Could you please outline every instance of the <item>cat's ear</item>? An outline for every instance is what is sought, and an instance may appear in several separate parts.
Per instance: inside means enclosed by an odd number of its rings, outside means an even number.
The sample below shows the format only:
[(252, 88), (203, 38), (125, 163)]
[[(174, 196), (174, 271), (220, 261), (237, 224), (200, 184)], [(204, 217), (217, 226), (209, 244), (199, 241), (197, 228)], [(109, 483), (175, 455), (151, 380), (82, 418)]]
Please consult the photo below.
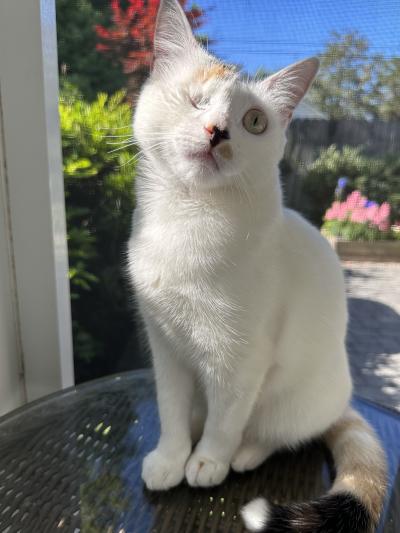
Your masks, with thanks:
[(312, 83), (319, 69), (319, 61), (317, 57), (313, 57), (308, 59), (298, 62), (287, 67), (270, 76), (261, 82), (263, 86), (263, 91), (267, 91), (272, 98), (282, 117), (285, 125), (289, 123), (292, 117), (294, 110), (305, 95)]
[(166, 72), (180, 60), (185, 57), (189, 57), (190, 52), (198, 46), (186, 16), (181, 6), (177, 0), (161, 0), (157, 17), (154, 39), (153, 71), (161, 73)]

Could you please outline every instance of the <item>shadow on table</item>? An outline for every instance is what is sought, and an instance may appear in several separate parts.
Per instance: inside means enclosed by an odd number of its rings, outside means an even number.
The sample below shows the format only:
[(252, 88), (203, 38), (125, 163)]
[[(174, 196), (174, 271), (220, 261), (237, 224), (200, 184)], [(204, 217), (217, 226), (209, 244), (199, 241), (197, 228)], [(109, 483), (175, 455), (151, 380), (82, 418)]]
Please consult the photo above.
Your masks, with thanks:
[(348, 305), (350, 318), (347, 339), (347, 345), (355, 390), (356, 394), (391, 408), (400, 409), (400, 315), (391, 307), (376, 301), (358, 298), (348, 298)]
[(354, 268), (344, 268), (344, 273), (346, 278), (353, 278), (368, 279), (372, 277), (371, 275), (364, 272), (360, 270), (358, 270)]
[(331, 483), (331, 473), (328, 451), (316, 441), (294, 452), (283, 452), (275, 454), (263, 465), (255, 471), (244, 474), (230, 473), (226, 481), (221, 486), (205, 489), (193, 489), (183, 484), (172, 490), (162, 493), (152, 493), (144, 489), (143, 495), (147, 504), (152, 510), (152, 515), (148, 517), (149, 531), (157, 533), (191, 533), (195, 532), (244, 533), (245, 529), (239, 513), (242, 506), (254, 498), (261, 495), (265, 496), (273, 503), (283, 503), (294, 501), (307, 501), (325, 493)]

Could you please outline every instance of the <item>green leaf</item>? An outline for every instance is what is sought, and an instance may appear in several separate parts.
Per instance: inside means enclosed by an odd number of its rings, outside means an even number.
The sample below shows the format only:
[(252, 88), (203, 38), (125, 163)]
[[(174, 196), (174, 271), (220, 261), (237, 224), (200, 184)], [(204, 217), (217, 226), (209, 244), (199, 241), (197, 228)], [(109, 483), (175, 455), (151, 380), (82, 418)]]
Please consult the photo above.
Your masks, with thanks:
[(123, 150), (112, 152), (117, 146), (108, 143), (132, 137), (132, 109), (124, 101), (125, 94), (121, 91), (110, 97), (103, 93), (92, 102), (85, 101), (76, 89), (69, 87), (67, 94), (62, 93), (59, 106), (62, 138), (68, 245), (70, 266), (69, 273), (72, 311), (74, 318), (74, 349), (77, 359), (88, 361), (96, 357), (103, 357), (105, 344), (121, 327), (121, 309), (115, 310), (116, 306), (122, 306), (126, 324), (131, 314), (126, 285), (123, 279), (123, 254), (129, 235), (132, 211), (134, 206), (135, 147), (122, 145)]

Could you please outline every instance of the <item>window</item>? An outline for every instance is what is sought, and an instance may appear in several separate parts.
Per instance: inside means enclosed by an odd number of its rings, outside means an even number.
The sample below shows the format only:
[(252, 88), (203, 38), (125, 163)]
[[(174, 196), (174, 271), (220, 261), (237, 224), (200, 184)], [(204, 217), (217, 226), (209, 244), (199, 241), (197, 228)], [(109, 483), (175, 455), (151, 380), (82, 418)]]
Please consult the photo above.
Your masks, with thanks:
[(9, 0), (0, 3), (0, 53), (1, 141), (0, 168), (2, 253), (1, 282), (7, 297), (2, 302), (1, 322), (7, 337), (2, 337), (1, 374), (9, 376), (8, 386), (0, 389), (2, 411), (15, 407), (25, 399), (30, 400), (73, 384), (73, 369), (65, 223), (64, 202), (57, 106), (58, 88), (57, 84), (55, 15), (54, 4), (47, 0), (24, 3)]
[[(275, 1), (267, 3), (251, 0), (237, 2), (202, 0), (192, 6), (190, 2), (182, 2), (199, 39), (224, 60), (243, 67), (245, 73), (260, 79), (284, 66), (311, 55), (318, 55), (321, 60), (320, 73), (306, 100), (299, 107), (288, 133), (288, 145), (281, 167), (286, 203), (303, 214), (333, 240), (346, 239), (355, 242), (353, 250), (340, 252), (345, 260), (362, 253), (367, 261), (375, 254), (366, 251), (368, 239), (382, 239), (375, 249), (383, 261), (389, 258), (386, 239), (398, 236), (400, 213), (400, 162), (397, 149), (400, 143), (398, 81), (400, 73), (398, 31), (400, 8), (397, 2), (386, 0), (379, 2), (305, 2)], [(130, 290), (123, 273), (124, 247), (128, 237), (134, 200), (131, 185), (135, 177), (136, 149), (131, 143), (131, 115), (138, 92), (149, 71), (154, 27), (158, 1), (145, 2), (97, 0), (57, 0), (58, 43), (65, 186), (69, 243), (75, 366), (78, 382), (103, 374), (147, 365), (149, 360), (140, 341), (140, 326), (132, 305)], [(349, 284), (359, 271), (348, 266)], [(364, 252), (355, 250), (358, 238), (364, 243)], [(383, 266), (376, 277), (387, 276)], [(348, 213), (341, 221), (339, 211)], [(352, 213), (351, 202), (358, 208)]]

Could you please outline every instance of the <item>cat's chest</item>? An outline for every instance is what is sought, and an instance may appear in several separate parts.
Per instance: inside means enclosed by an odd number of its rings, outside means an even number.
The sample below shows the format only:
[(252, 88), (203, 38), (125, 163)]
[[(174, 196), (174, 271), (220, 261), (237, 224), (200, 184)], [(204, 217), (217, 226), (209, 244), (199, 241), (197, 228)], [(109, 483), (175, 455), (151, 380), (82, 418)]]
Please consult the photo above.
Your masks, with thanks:
[(249, 326), (249, 309), (254, 302), (252, 276), (247, 275), (251, 263), (260, 263), (259, 259), (251, 259), (253, 251), (257, 248), (248, 225), (243, 228), (227, 217), (197, 218), (187, 217), (184, 221), (178, 220), (167, 224), (136, 222), (129, 247), (129, 265), (137, 299), (143, 315), (159, 326), (173, 344), (179, 339), (179, 347), (202, 358), (208, 353), (212, 362), (220, 353), (229, 354), (246, 339)]
[(201, 285), (206, 288), (208, 284), (215, 282), (224, 266), (228, 264), (233, 251), (234, 241), (229, 225), (217, 218), (203, 217), (193, 217), (165, 222), (150, 222), (141, 226), (133, 231), (129, 252), (132, 273), (135, 284), (142, 290), (156, 294), (163, 291), (175, 290), (179, 292)]
[(197, 330), (207, 331), (211, 325), (219, 330), (218, 324), (225, 327), (230, 320), (229, 315), (234, 307), (233, 302), (235, 298), (230, 281), (233, 264), (230, 259), (232, 252), (232, 238), (226, 226), (205, 220), (201, 221), (188, 219), (184, 224), (151, 225), (141, 228), (140, 232), (134, 233), (129, 252), (131, 272), (137, 295), (144, 311), (172, 330), (184, 328), (188, 335), (194, 336), (195, 332), (190, 333), (191, 325), (197, 324)]

